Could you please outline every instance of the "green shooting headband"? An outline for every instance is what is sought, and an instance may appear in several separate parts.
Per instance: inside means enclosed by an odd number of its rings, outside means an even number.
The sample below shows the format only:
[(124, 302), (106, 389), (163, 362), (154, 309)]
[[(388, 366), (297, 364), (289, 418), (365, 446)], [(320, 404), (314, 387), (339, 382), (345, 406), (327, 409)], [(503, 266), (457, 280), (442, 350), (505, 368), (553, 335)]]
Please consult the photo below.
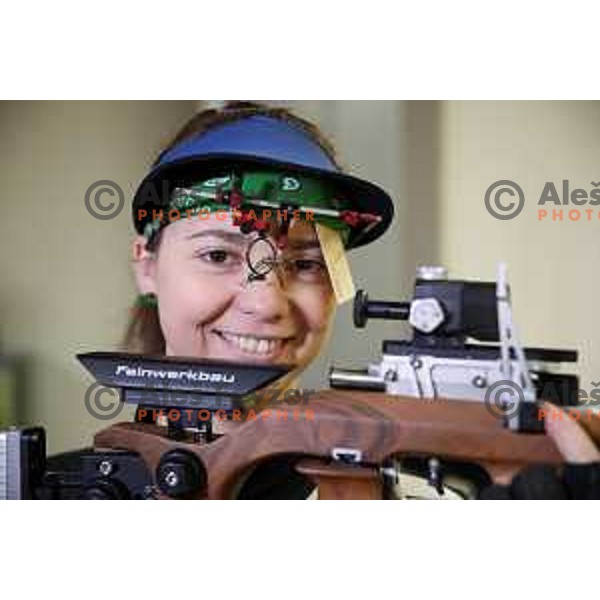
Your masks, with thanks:
[(144, 235), (150, 244), (163, 227), (176, 220), (193, 217), (201, 213), (223, 211), (254, 212), (254, 218), (260, 221), (263, 211), (270, 210), (274, 214), (285, 209), (300, 211), (301, 218), (307, 218), (338, 231), (345, 246), (348, 242), (352, 229), (361, 226), (363, 221), (368, 222), (376, 217), (360, 215), (354, 211), (349, 210), (349, 204), (343, 200), (336, 198), (334, 188), (330, 183), (308, 176), (264, 170), (213, 177), (188, 187), (174, 188), (167, 208), (155, 211), (155, 217), (144, 226)]

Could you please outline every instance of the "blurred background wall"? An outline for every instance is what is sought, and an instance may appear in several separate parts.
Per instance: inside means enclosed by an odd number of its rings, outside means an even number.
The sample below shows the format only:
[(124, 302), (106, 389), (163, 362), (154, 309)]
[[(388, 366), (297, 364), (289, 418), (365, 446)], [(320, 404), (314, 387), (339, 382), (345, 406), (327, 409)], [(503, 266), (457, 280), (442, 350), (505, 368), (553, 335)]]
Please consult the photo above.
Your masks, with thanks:
[[(77, 352), (112, 349), (120, 342), (127, 319), (127, 310), (135, 296), (129, 265), (131, 228), (128, 206), (113, 220), (102, 221), (91, 217), (84, 204), (84, 193), (93, 182), (106, 179), (115, 180), (124, 190), (127, 203), (137, 182), (144, 174), (156, 152), (195, 109), (193, 102), (1, 102), (0, 107), (0, 204), (2, 211), (0, 222), (0, 347), (3, 354), (20, 355), (25, 386), (19, 397), (18, 418), (21, 423), (44, 425), (47, 429), (49, 451), (53, 452), (90, 445), (93, 432), (106, 426), (107, 422), (94, 419), (86, 410), (83, 400), (86, 389), (92, 381), (74, 359)], [(132, 412), (128, 406), (119, 417), (123, 418)], [(110, 404), (111, 398), (103, 398), (103, 402)]]
[[(577, 188), (584, 190), (589, 198), (594, 182), (600, 186), (600, 102), (565, 102), (551, 101), (529, 102), (489, 102), (441, 102), (440, 131), (441, 163), (438, 183), (440, 228), (437, 233), (440, 259), (455, 275), (487, 278), (495, 276), (495, 262), (501, 258), (507, 261), (513, 297), (513, 312), (522, 341), (532, 346), (573, 347), (580, 351), (580, 386), (589, 391), (600, 378), (600, 322), (597, 309), (600, 296), (600, 205), (537, 205), (546, 182), (553, 182), (562, 198), (562, 181), (568, 179), (571, 192)], [(486, 189), (494, 182), (506, 179), (517, 182), (525, 194), (525, 207), (516, 218), (503, 221), (492, 218), (485, 208), (483, 199)], [(552, 211), (563, 209), (563, 220), (551, 220)], [(578, 208), (580, 221), (569, 220), (568, 212)], [(549, 217), (538, 221), (538, 208), (546, 208)], [(593, 220), (587, 221), (587, 210), (593, 210)]]
[[(397, 219), (392, 229), (379, 243), (350, 255), (356, 286), (366, 288), (372, 297), (393, 299), (410, 297), (415, 266), (424, 263), (443, 263), (457, 276), (494, 279), (497, 260), (506, 259), (512, 284), (514, 312), (522, 340), (529, 345), (577, 347), (581, 352), (582, 386), (600, 379), (600, 327), (595, 318), (596, 297), (600, 289), (594, 266), (600, 251), (600, 218), (590, 222), (538, 222), (536, 202), (546, 181), (572, 180), (572, 186), (590, 190), (592, 181), (600, 182), (600, 102), (285, 102), (317, 123), (334, 139), (345, 167), (384, 186), (397, 200)], [(93, 432), (111, 423), (94, 419), (86, 410), (82, 399), (91, 380), (73, 358), (77, 352), (114, 349), (120, 340), (135, 293), (129, 265), (131, 229), (128, 206), (132, 193), (155, 155), (182, 123), (202, 105), (197, 102), (2, 102), (0, 112), (0, 353), (20, 357), (25, 377), (16, 417), (21, 424), (43, 424), (47, 429), (51, 453), (89, 445)], [(331, 346), (304, 377), (303, 386), (324, 387), (329, 364), (364, 366), (379, 355), (381, 339), (408, 332), (402, 324), (371, 323), (366, 330), (353, 330), (349, 304), (339, 310)], [(500, 179), (513, 179), (523, 188), (527, 202), (520, 216), (507, 222), (493, 219), (482, 201), (488, 185)], [(111, 221), (93, 219), (84, 206), (84, 193), (91, 183), (104, 179), (115, 180), (125, 191), (126, 208)], [(129, 417), (131, 410), (127, 407), (117, 420)]]

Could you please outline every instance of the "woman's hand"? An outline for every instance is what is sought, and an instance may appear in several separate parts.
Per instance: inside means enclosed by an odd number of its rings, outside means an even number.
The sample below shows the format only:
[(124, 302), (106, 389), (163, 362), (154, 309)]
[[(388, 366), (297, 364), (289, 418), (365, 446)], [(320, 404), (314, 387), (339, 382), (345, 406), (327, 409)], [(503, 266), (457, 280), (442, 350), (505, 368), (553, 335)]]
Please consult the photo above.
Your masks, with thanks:
[(600, 499), (600, 452), (581, 425), (572, 419), (557, 406), (545, 402), (544, 407), (546, 413), (545, 422), (546, 432), (555, 443), (565, 462), (562, 469), (557, 470), (547, 465), (530, 467), (516, 475), (509, 485), (493, 485), (482, 491), (480, 498), (488, 499)]
[(600, 452), (591, 439), (580, 424), (572, 419), (558, 407), (546, 402), (543, 407), (546, 411), (545, 426), (547, 434), (552, 438), (561, 454), (567, 463), (574, 464), (582, 464), (600, 461)]

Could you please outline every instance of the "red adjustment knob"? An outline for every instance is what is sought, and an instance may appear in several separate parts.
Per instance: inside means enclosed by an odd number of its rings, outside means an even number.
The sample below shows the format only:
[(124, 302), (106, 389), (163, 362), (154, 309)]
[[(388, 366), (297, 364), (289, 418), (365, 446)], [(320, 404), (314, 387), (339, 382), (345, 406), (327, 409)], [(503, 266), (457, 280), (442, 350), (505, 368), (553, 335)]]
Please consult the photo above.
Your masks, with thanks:
[(356, 227), (360, 222), (360, 216), (358, 212), (354, 211), (342, 211), (340, 217), (343, 222), (352, 227)]
[(254, 229), (257, 231), (261, 232), (265, 232), (269, 230), (269, 223), (265, 220), (257, 220), (254, 225)]
[(252, 218), (248, 211), (235, 210), (232, 214), (233, 214), (233, 221), (234, 225), (240, 226), (249, 222), (252, 221)]
[(232, 208), (238, 208), (243, 203), (244, 199), (244, 197), (242, 193), (236, 190), (232, 190), (229, 197), (229, 203)]

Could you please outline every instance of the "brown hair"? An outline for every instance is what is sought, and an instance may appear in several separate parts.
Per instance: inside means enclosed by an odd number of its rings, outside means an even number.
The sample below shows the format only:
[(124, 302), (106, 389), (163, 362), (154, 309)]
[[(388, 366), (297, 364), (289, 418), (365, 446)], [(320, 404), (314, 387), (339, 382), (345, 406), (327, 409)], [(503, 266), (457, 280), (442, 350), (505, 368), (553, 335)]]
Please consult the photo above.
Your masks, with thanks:
[[(159, 163), (164, 154), (184, 140), (202, 133), (222, 124), (258, 115), (267, 116), (289, 123), (299, 128), (318, 144), (333, 162), (340, 168), (334, 147), (316, 125), (294, 114), (288, 109), (261, 103), (242, 101), (230, 101), (220, 108), (211, 108), (197, 113), (186, 123), (160, 153), (154, 162), (153, 166)], [(138, 354), (165, 354), (166, 344), (159, 320), (158, 309), (136, 304), (132, 307), (128, 324), (122, 345), (126, 351)], [(160, 240), (160, 231), (155, 239), (152, 250), (156, 250)]]

